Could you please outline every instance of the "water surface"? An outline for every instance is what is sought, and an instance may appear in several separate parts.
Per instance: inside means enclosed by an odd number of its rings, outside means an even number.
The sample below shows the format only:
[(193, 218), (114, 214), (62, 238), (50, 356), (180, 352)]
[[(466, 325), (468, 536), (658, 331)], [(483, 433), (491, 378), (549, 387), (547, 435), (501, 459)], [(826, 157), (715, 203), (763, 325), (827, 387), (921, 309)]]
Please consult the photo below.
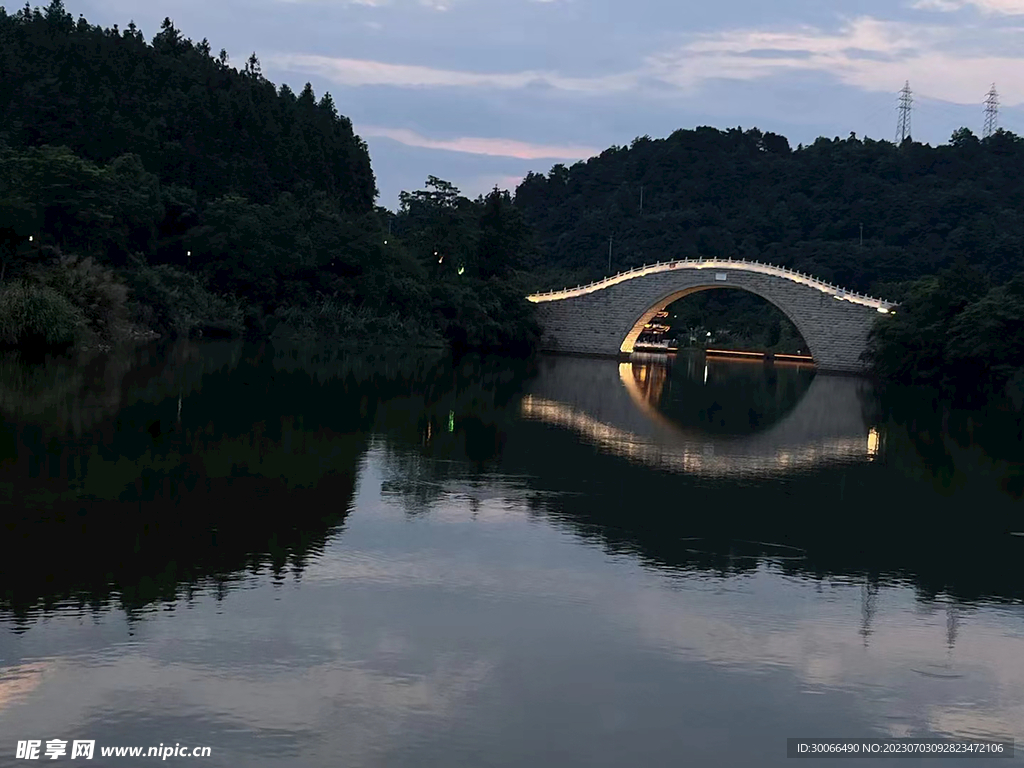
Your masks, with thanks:
[(885, 413), (868, 382), (792, 366), (636, 356), (631, 362), (542, 357), (534, 366), (512, 361), (341, 354), (325, 350), (219, 343), (179, 343), (31, 366), (10, 355), (0, 361), (0, 513), (5, 523), (0, 581), (0, 765), (13, 764), (18, 739), (94, 739), (99, 746), (210, 745), (205, 765), (400, 766), (786, 765), (786, 737), (930, 736), (1024, 740), (1024, 541), (1016, 457), (1010, 449), (952, 442), (938, 427), (901, 426)]

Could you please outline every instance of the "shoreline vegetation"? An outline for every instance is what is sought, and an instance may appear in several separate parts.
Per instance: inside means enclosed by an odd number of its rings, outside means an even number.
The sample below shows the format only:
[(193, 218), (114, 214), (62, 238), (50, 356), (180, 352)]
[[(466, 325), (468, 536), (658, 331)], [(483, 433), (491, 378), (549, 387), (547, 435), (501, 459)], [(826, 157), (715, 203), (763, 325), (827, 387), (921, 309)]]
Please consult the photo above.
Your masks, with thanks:
[[(420, 191), (401, 193), (397, 212), (376, 205), (377, 191), (368, 148), (327, 92), (318, 99), (309, 83), (298, 93), (266, 80), (255, 52), (237, 69), (205, 39), (193, 43), (167, 18), (149, 42), (136, 26), (104, 28), (71, 18), (59, 0), (41, 9), (0, 10), (0, 346), (24, 349), (98, 349), (157, 337), (322, 340), (340, 347), (444, 347), (525, 356), (535, 351), (540, 332), (526, 294), (594, 279), (651, 261), (698, 256), (757, 258), (901, 303), (899, 313), (878, 319), (868, 355), (875, 377), (892, 386), (924, 385), (963, 405), (996, 397), (1018, 412), (1024, 410), (1024, 181), (1016, 171), (1024, 161), (1024, 140), (1002, 129), (981, 140), (963, 127), (943, 146), (826, 137), (793, 150), (785, 137), (756, 129), (682, 129), (661, 140), (644, 136), (582, 162), (527, 175), (513, 193), (496, 189), (471, 201), (449, 182), (431, 175)], [(785, 315), (757, 297), (733, 291), (707, 291), (669, 307), (666, 336), (686, 345), (713, 336), (717, 347), (791, 353), (807, 347)]]

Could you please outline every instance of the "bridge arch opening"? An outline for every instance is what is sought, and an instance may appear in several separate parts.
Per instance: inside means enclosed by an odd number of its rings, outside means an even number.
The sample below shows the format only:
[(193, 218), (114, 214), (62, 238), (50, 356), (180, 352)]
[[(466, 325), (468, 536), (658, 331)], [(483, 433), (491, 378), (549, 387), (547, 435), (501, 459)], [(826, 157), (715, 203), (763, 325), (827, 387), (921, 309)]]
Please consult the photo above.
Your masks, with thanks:
[(720, 333), (715, 338), (718, 343), (723, 335), (731, 335), (734, 341), (743, 338), (750, 340), (745, 328), (737, 333), (723, 327), (723, 319), (736, 312), (755, 314), (767, 324), (779, 320), (779, 338), (760, 345), (763, 351), (783, 339), (795, 339), (798, 343), (795, 349), (816, 359), (817, 355), (798, 319), (778, 303), (756, 290), (743, 286), (696, 285), (673, 291), (662, 296), (636, 319), (626, 333), (620, 345), (620, 353), (632, 353), (642, 337), (649, 333), (651, 328), (668, 328), (676, 334), (677, 340), (689, 342), (689, 338), (680, 339), (679, 334), (691, 320), (685, 316), (692, 314), (683, 300), (699, 294), (708, 299), (714, 296), (720, 306), (707, 307), (710, 301), (704, 301), (705, 313)]

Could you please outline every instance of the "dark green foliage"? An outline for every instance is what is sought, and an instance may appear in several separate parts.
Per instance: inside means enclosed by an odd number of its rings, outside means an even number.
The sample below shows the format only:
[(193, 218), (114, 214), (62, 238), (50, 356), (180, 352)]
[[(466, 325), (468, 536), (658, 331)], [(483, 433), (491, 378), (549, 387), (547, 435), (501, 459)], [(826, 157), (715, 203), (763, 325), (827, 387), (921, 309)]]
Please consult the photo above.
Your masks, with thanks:
[(989, 288), (977, 272), (961, 264), (934, 277), (921, 278), (910, 285), (905, 300), (893, 315), (883, 317), (872, 330), (868, 357), (880, 378), (898, 384), (924, 384), (969, 403), (1000, 395), (1013, 398), (1024, 382), (1024, 275), (1018, 275), (1008, 283)]
[(193, 44), (166, 18), (150, 45), (133, 23), (122, 32), (74, 21), (59, 3), (51, 3), (45, 12), (24, 10), (12, 15), (0, 14), (0, 121), (12, 146), (66, 146), (76, 155), (103, 166), (125, 153), (138, 154), (144, 167), (163, 182), (196, 190), (200, 203), (233, 192), (265, 204), (303, 179), (338, 199), (346, 211), (357, 213), (371, 211), (376, 189), (365, 144), (354, 135), (350, 121), (339, 115), (327, 94), (317, 105), (307, 84), (308, 97), (297, 100), (282, 93), (263, 77), (255, 53), (240, 72), (211, 55), (208, 41)]
[(133, 293), (131, 308), (133, 319), (145, 327), (163, 334), (182, 336), (215, 336), (219, 335), (240, 336), (245, 329), (243, 308), (237, 300), (211, 293), (196, 275), (165, 265), (150, 266), (144, 263), (140, 263), (126, 275)]
[(495, 187), (484, 199), (479, 221), (480, 234), (476, 244), (477, 249), (474, 261), (475, 274), (483, 278), (505, 278), (524, 265), (530, 245), (530, 234), (519, 210), (513, 207), (510, 194)]
[(441, 340), (429, 325), (424, 325), (421, 318), (406, 315), (396, 309), (360, 307), (327, 296), (319, 295), (311, 302), (299, 305), (291, 304), (278, 313), (276, 319), (281, 323), (275, 327), (275, 334), (297, 340), (310, 340), (327, 337), (344, 346), (358, 347), (364, 345), (368, 339), (400, 345), (435, 345)]
[(973, 381), (981, 383), (985, 390), (1000, 391), (1013, 381), (1019, 385), (1024, 373), (1024, 274), (1019, 274), (1008, 284), (991, 289), (984, 295), (966, 306), (951, 323), (947, 348), (948, 361), (954, 375), (962, 383)]
[(74, 154), (66, 147), (46, 147), (6, 152), (0, 160), (0, 197), (6, 203), (0, 216), (0, 237), (6, 240), (12, 257), (31, 235), (37, 243), (46, 240), (66, 250), (73, 249), (102, 256), (116, 264), (123, 263), (129, 250), (151, 248), (155, 229), (163, 214), (157, 178), (144, 170), (136, 155), (121, 155), (106, 167), (100, 167)]
[(92, 257), (82, 259), (75, 255), (65, 256), (61, 255), (53, 263), (33, 270), (34, 281), (37, 285), (52, 289), (63, 297), (77, 309), (84, 321), (87, 331), (102, 339), (112, 339), (124, 334), (128, 326), (128, 313), (127, 309), (128, 289), (112, 270), (96, 263)]
[[(23, 277), (66, 296), (79, 310), (88, 336), (107, 342), (136, 322), (163, 333), (190, 335), (267, 333), (273, 325), (298, 336), (321, 335), (347, 341), (437, 341), (442, 335), (463, 346), (526, 347), (534, 337), (524, 285), (513, 280), (531, 239), (507, 192), (470, 202), (449, 183), (431, 176), (427, 191), (404, 194), (395, 234), (383, 234), (391, 215), (373, 207), (376, 190), (366, 147), (328, 93), (317, 98), (308, 82), (297, 96), (286, 84), (277, 89), (264, 78), (255, 52), (239, 72), (229, 67), (225, 52), (213, 58), (208, 40), (194, 45), (167, 18), (149, 45), (133, 23), (124, 32), (74, 22), (57, 0), (41, 11), (28, 8), (12, 16), (0, 14), (0, 281)], [(45, 257), (47, 250), (76, 256)]]
[(545, 267), (572, 271), (582, 283), (604, 276), (607, 270), (608, 238), (613, 235), (612, 272), (647, 263), (696, 256), (758, 259), (807, 272), (853, 290), (878, 295), (891, 284), (934, 273), (961, 257), (994, 280), (1006, 280), (1024, 268), (1024, 180), (1018, 170), (1024, 165), (1024, 140), (1003, 130), (981, 141), (964, 129), (954, 134), (950, 144), (935, 147), (909, 142), (902, 146), (850, 136), (847, 140), (821, 139), (792, 153), (785, 138), (754, 130), (700, 128), (678, 131), (662, 140), (638, 139), (629, 147), (615, 147), (570, 168), (555, 164), (547, 176), (530, 173), (515, 191), (515, 205), (534, 228)]
[(74, 343), (76, 333), (82, 322), (81, 314), (65, 297), (51, 288), (14, 281), (0, 286), (0, 344), (7, 346), (62, 348)]
[(536, 345), (540, 335), (540, 330), (525, 299), (521, 285), (492, 278), (487, 280), (470, 279), (435, 282), (432, 292), (432, 303), (442, 334), (455, 350), (478, 349), (509, 352), (519, 354), (526, 353)]
[(401, 195), (401, 208), (395, 219), (395, 230), (413, 258), (428, 276), (429, 298), (435, 325), (452, 346), (459, 349), (488, 349), (519, 353), (532, 349), (539, 338), (539, 328), (533, 318), (531, 305), (523, 298), (534, 285), (518, 271), (533, 251), (532, 234), (511, 202), (510, 194), (496, 189), (475, 201), (464, 198), (452, 184), (432, 176), (426, 182), (426, 190)]
[(480, 213), (479, 206), (466, 198), (449, 182), (430, 176), (426, 183), (427, 190), (400, 193), (400, 209), (395, 219), (396, 231), (429, 275), (438, 276), (457, 271), (459, 267), (473, 266), (476, 254)]

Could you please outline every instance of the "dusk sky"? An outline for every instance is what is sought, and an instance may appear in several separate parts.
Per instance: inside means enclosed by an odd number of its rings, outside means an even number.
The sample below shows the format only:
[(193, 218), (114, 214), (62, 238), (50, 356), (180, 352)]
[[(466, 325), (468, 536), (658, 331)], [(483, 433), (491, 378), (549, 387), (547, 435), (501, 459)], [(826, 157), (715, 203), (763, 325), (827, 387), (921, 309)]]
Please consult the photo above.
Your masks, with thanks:
[[(984, 97), (994, 81), (1001, 101), (999, 125), (1024, 135), (1024, 0), (843, 0), (827, 3), (816, 0), (724, 0), (695, 3), (641, 0), (65, 0), (68, 12), (104, 26), (135, 21), (150, 40), (166, 15), (194, 42), (208, 37), (214, 52), (225, 48), (237, 68), (255, 50), (268, 80), (299, 90), (309, 80), (320, 97), (326, 90), (368, 144), (380, 193), (379, 204), (395, 209), (399, 191), (420, 189), (430, 173), (450, 181), (471, 198), (495, 186), (512, 189), (527, 171), (547, 172), (555, 162), (570, 163), (645, 134), (658, 139), (679, 128), (754, 126), (786, 135), (794, 147), (822, 135), (847, 137), (850, 132), (891, 141), (895, 134), (897, 93), (908, 79), (914, 94), (913, 137), (933, 144), (942, 143), (962, 124), (981, 134)], [(9, 12), (21, 4), (6, 2)]]

